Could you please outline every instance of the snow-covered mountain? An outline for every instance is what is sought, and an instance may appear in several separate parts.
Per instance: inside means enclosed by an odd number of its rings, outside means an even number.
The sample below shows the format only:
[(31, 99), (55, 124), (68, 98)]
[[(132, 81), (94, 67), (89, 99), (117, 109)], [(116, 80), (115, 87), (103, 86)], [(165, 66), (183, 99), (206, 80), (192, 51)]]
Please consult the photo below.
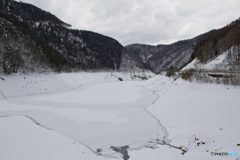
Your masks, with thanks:
[(205, 39), (199, 42), (196, 46), (191, 57), (192, 62), (182, 69), (183, 78), (191, 81), (195, 80), (199, 82), (216, 83), (223, 83), (227, 85), (240, 85), (240, 26), (240, 19), (237, 19), (224, 27), (218, 30)]
[[(138, 70), (145, 69), (144, 65), (138, 57), (127, 51), (125, 49), (119, 42), (112, 38), (96, 33), (90, 31), (76, 30), (71, 29), (72, 26), (62, 21), (50, 13), (42, 10), (32, 5), (21, 2), (17, 2), (12, 0), (1, 0), (0, 3), (0, 73), (5, 73), (7, 74), (15, 72), (25, 73), (34, 72), (48, 72), (55, 71), (59, 72), (63, 71), (67, 72), (83, 70), (93, 70), (97, 71), (102, 70)], [(126, 60), (126, 55), (129, 60)]]
[(134, 44), (126, 46), (127, 49), (140, 57), (145, 64), (151, 68), (154, 72), (158, 72), (172, 66), (176, 67), (179, 69), (188, 64), (190, 58), (194, 49), (194, 46), (199, 42), (211, 34), (215, 32), (215, 30), (211, 31), (203, 34), (191, 39), (179, 41), (175, 43), (168, 45), (161, 45), (161, 44), (156, 46), (141, 44)]
[[(229, 52), (235, 52), (237, 49), (239, 53), (240, 37), (240, 18), (218, 30), (205, 39), (198, 43), (195, 48), (192, 57), (192, 61), (195, 57), (196, 58), (202, 63), (207, 63), (212, 60), (216, 58), (220, 55), (224, 53), (229, 50)], [(239, 65), (239, 58), (240, 54), (238, 53), (235, 55), (231, 55), (230, 53), (228, 59), (232, 59), (235, 58), (235, 62), (231, 64), (234, 65)], [(232, 47), (236, 48), (234, 50)], [(230, 48), (231, 48), (233, 49), (231, 51)]]
[(184, 71), (189, 70), (191, 69), (209, 71), (218, 71), (235, 72), (239, 72), (240, 70), (240, 65), (233, 65), (236, 64), (239, 58), (238, 58), (240, 54), (240, 47), (238, 46), (233, 46), (228, 50), (214, 59), (212, 60), (210, 60), (206, 63), (201, 63), (201, 61), (197, 58), (196, 58), (190, 63), (181, 70)]

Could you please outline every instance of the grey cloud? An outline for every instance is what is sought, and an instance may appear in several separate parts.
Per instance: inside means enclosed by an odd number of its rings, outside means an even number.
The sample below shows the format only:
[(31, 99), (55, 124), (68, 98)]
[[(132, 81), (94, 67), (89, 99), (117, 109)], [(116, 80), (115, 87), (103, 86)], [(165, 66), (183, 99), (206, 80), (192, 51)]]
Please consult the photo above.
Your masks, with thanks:
[(213, 29), (222, 27), (234, 20), (240, 17), (240, 1), (236, 0), (201, 0), (203, 1), (195, 0), (115, 0), (70, 0), (66, 1), (62, 0), (22, 0), (25, 2), (31, 3), (45, 10), (49, 11), (67, 23), (72, 24), (74, 29), (81, 29), (94, 31), (114, 38), (124, 45), (135, 43), (155, 44), (164, 43), (171, 43), (175, 41), (194, 37), (198, 35)]

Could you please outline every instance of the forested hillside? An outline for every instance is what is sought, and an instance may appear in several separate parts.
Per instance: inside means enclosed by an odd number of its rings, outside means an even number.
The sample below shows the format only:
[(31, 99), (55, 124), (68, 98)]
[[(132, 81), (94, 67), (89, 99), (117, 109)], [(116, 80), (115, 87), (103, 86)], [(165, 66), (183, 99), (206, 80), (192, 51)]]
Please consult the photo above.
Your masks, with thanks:
[[(123, 66), (129, 68), (134, 67), (134, 69), (140, 70), (145, 68), (140, 59), (135, 57), (132, 53), (128, 53), (120, 43), (114, 39), (100, 34), (89, 31), (77, 30), (73, 30), (70, 25), (60, 20), (50, 13), (42, 10), (32, 5), (20, 2), (16, 2), (11, 0), (1, 0), (0, 7), (0, 73), (11, 74), (9, 73), (20, 72), (26, 73), (33, 72), (49, 72), (54, 71), (59, 72), (63, 71), (68, 72), (84, 70), (93, 70), (97, 71), (102, 70), (126, 70)], [(126, 62), (122, 62), (122, 61), (126, 55), (132, 59)]]

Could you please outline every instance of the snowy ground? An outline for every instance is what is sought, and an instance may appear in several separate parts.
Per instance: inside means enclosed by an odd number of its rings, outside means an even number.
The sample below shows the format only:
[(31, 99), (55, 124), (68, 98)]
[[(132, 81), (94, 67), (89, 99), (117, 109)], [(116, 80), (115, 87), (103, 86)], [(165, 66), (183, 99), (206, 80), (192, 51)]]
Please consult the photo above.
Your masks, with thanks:
[(160, 147), (155, 152), (151, 150), (145, 149), (140, 152), (135, 152), (131, 155), (132, 159), (145, 159), (143, 157), (147, 158), (147, 154), (154, 159), (157, 157), (164, 157), (163, 159), (221, 159), (232, 159), (236, 160), (240, 156), (233, 156), (225, 157), (218, 156), (212, 157), (210, 153), (215, 152), (221, 153), (222, 152), (232, 152), (240, 154), (240, 146), (236, 145), (240, 143), (240, 127), (238, 124), (240, 121), (240, 98), (239, 100), (240, 91), (239, 87), (211, 84), (205, 84), (191, 83), (180, 79), (175, 81), (173, 79), (169, 79), (163, 76), (157, 76), (147, 81), (148, 88), (155, 91), (160, 97), (156, 103), (148, 108), (148, 111), (161, 121), (161, 124), (166, 128), (169, 135), (168, 139), (170, 140), (172, 145), (177, 146), (181, 146), (188, 151), (183, 157), (171, 150), (165, 150)]
[[(162, 75), (156, 76), (146, 81), (130, 81), (132, 76), (128, 74), (92, 73), (47, 75), (18, 75), (5, 77), (1, 76), (5, 80), (0, 80), (0, 88), (2, 95), (0, 102), (0, 159), (8, 160), (19, 159), (58, 159), (62, 160), (69, 159), (106, 159), (121, 158), (122, 154), (114, 151), (111, 147), (129, 146), (128, 153), (131, 160), (184, 159), (236, 159), (240, 156), (211, 156), (210, 152), (232, 152), (240, 154), (240, 146), (236, 145), (240, 143), (240, 127), (238, 123), (240, 119), (240, 101), (239, 97), (240, 88), (210, 84), (202, 84), (192, 83), (179, 79), (175, 81)], [(182, 151), (170, 146), (172, 145), (188, 151), (182, 156)], [(124, 82), (119, 82), (118, 77), (124, 78)]]

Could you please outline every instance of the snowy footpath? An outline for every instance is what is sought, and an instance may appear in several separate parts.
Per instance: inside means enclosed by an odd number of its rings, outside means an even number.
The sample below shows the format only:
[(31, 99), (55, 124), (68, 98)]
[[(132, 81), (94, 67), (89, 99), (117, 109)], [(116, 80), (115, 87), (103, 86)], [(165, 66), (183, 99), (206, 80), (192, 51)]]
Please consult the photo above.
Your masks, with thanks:
[[(219, 153), (224, 152), (240, 154), (240, 134), (240, 115), (240, 110), (240, 88), (219, 85), (190, 83), (179, 79), (175, 81), (162, 75), (155, 76), (146, 81), (129, 81), (133, 78), (128, 74), (90, 73), (74, 73), (69, 74), (49, 75), (18, 75), (5, 77), (1, 75), (0, 86), (1, 93), (0, 102), (0, 159), (7, 160), (53, 159), (64, 160), (69, 159), (73, 160), (78, 159), (94, 160), (111, 159), (149, 160), (168, 159), (236, 159), (240, 156), (212, 156), (211, 152)], [(182, 150), (187, 151), (184, 155)], [(125, 80), (120, 82), (119, 78)]]

